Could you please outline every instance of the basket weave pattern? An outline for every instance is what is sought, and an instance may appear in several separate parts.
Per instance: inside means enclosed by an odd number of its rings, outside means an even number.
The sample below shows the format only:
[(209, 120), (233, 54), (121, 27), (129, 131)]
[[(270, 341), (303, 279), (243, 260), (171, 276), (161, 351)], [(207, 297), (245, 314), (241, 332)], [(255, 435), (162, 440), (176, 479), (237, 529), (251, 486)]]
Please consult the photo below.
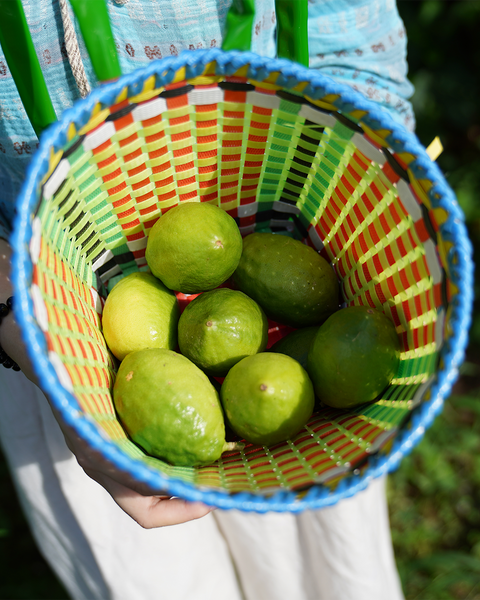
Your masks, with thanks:
[[(445, 369), (440, 350), (455, 337), (451, 309), (469, 286), (469, 262), (460, 278), (454, 271), (452, 255), (468, 258), (468, 239), (458, 251), (458, 235), (448, 226), (452, 217), (459, 218), (455, 203), (434, 192), (437, 178), (444, 183), (433, 164), (428, 174), (424, 166), (428, 158), (405, 131), (405, 139), (392, 141), (395, 125), (377, 119), (357, 95), (333, 93), (323, 78), (310, 79), (309, 71), (248, 55), (215, 51), (168, 63), (162, 72), (156, 66), (120, 83), (101, 101), (84, 101), (84, 109), (64, 115), (61, 133), (37, 161), (35, 198), (29, 245), (32, 275), (25, 299), (45, 356), (53, 369), (60, 395), (97, 431), (119, 465), (158, 485), (179, 483), (184, 496), (209, 501), (226, 506), (237, 506), (236, 498), (251, 505), (287, 493), (280, 510), (303, 497), (313, 499), (314, 506), (331, 503), (332, 493), (350, 494), (365, 482), (372, 469), (387, 470), (396, 464), (395, 443), (417, 427), (411, 417), (438, 396), (438, 372)], [(115, 415), (111, 394), (116, 368), (101, 333), (101, 311), (106, 292), (119, 277), (146, 267), (145, 250), (149, 230), (164, 211), (182, 201), (214, 202), (235, 218), (243, 236), (254, 231), (285, 231), (315, 248), (333, 265), (340, 281), (345, 305), (362, 304), (380, 308), (394, 323), (402, 343), (401, 365), (391, 385), (376, 403), (348, 411), (320, 408), (296, 438), (269, 448), (247, 445), (243, 451), (224, 455), (215, 465), (193, 469), (173, 467), (143, 454), (125, 435)], [(282, 333), (273, 323), (270, 332), (271, 342)], [(462, 350), (463, 338), (453, 342)]]

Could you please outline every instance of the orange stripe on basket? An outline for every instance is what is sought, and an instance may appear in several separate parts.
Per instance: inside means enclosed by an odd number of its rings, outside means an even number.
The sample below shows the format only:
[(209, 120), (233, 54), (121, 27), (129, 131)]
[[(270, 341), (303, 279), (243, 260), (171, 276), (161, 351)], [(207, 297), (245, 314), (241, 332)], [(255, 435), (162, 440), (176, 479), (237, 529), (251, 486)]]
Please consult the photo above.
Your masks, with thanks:
[(120, 147), (122, 148), (127, 145), (131, 143), (132, 143), (138, 139), (138, 137), (136, 133), (133, 134), (125, 138), (120, 140), (119, 143)]
[(127, 188), (126, 182), (124, 181), (119, 184), (111, 188), (107, 189), (107, 192), (110, 196), (114, 195)]
[(119, 176), (122, 174), (122, 171), (120, 167), (116, 169), (117, 170), (110, 172), (112, 173), (107, 174), (102, 177), (103, 181), (106, 183)]
[(382, 170), (384, 174), (388, 179), (391, 183), (396, 183), (400, 180), (400, 176), (395, 172), (391, 165), (387, 162), (386, 162), (382, 168)]
[(172, 109), (188, 106), (188, 98), (187, 94), (183, 94), (180, 96), (166, 98), (167, 109), (171, 110)]
[(114, 152), (112, 155), (102, 161), (97, 162), (97, 166), (100, 170), (101, 169), (107, 166), (116, 160), (117, 158)]
[(168, 152), (168, 147), (166, 146), (164, 146), (156, 150), (149, 152), (148, 154), (151, 159), (154, 159), (159, 157), (162, 156)]
[(414, 223), (414, 226), (417, 233), (422, 243), (429, 239), (430, 235), (423, 219), (420, 219)]
[[(196, 112), (200, 113), (205, 112), (213, 112), (217, 110), (217, 103), (212, 103), (214, 104), (200, 105), (196, 105), (195, 108)], [(197, 125), (198, 127), (198, 122)]]
[(142, 154), (142, 150), (143, 149), (139, 148), (138, 149), (129, 154), (124, 155), (124, 159), (125, 163), (127, 163), (135, 158), (136, 158)]
[(105, 142), (93, 149), (92, 150), (93, 156), (102, 152), (111, 145), (112, 145), (111, 139), (109, 139), (105, 141)]
[(131, 201), (131, 197), (128, 193), (125, 197), (112, 203), (112, 205), (116, 208), (117, 208)]
[(123, 224), (122, 225), (122, 229), (127, 230), (125, 229), (130, 229), (139, 225), (140, 225), (140, 221), (138, 218), (130, 222)]

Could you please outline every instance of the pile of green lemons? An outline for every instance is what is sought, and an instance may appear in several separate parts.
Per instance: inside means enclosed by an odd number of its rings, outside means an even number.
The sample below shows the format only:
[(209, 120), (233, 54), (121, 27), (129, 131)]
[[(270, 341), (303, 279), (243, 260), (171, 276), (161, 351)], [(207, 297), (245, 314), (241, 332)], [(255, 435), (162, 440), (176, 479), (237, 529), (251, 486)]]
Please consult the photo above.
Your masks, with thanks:
[[(340, 307), (340, 285), (330, 264), (312, 248), (287, 235), (255, 232), (243, 239), (233, 217), (212, 204), (190, 202), (173, 207), (158, 220), (147, 239), (146, 258), (150, 272), (140, 271), (126, 276), (113, 287), (106, 300), (102, 320), (104, 337), (110, 350), (120, 362), (113, 390), (113, 399), (118, 416), (128, 436), (147, 453), (178, 466), (208, 465), (237, 444), (225, 438), (229, 428), (238, 440), (268, 446), (293, 438), (313, 414), (316, 399), (325, 405), (344, 409), (375, 400), (391, 381), (398, 368), (400, 345), (394, 325), (381, 311), (365, 306)], [(267, 350), (270, 320), (290, 327), (290, 332)], [(177, 297), (178, 292), (193, 296), (182, 312)]]

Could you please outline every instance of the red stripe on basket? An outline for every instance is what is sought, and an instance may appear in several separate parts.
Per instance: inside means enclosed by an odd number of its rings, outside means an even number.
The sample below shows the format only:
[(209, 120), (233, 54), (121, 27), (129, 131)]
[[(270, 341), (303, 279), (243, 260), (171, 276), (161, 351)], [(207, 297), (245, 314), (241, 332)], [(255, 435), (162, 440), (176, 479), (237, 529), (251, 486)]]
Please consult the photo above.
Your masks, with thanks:
[(197, 192), (195, 191), (191, 191), (191, 192), (180, 194), (179, 195), (180, 202), (183, 202), (194, 198), (197, 197)]
[(139, 156), (142, 154), (142, 150), (143, 149), (139, 148), (138, 149), (129, 154), (127, 154), (124, 156), (124, 160), (126, 163)]
[(391, 232), (391, 228), (389, 225), (384, 213), (381, 213), (379, 216), (379, 220), (383, 230), (386, 235), (387, 235)]
[(181, 141), (187, 139), (191, 137), (191, 132), (189, 129), (188, 131), (171, 134), (171, 138), (172, 142)]
[(250, 133), (248, 137), (248, 140), (253, 142), (262, 143), (266, 143), (268, 136), (264, 136), (256, 135)]
[(132, 143), (138, 139), (136, 132), (128, 137), (121, 140), (119, 142), (120, 147), (124, 148), (123, 147), (131, 143)]
[(380, 275), (382, 274), (384, 270), (383, 268), (378, 254), (374, 254), (376, 255), (373, 255), (372, 259), (376, 273), (378, 274), (376, 275)]
[(407, 254), (407, 251), (405, 247), (404, 243), (401, 237), (400, 237), (396, 239), (397, 246), (398, 248), (403, 259)]
[(209, 143), (216, 142), (218, 138), (217, 134), (208, 134), (210, 135), (202, 136), (197, 136), (197, 143), (200, 145)]
[(375, 293), (380, 303), (383, 304), (386, 302), (386, 298), (383, 292), (382, 286), (379, 282), (378, 284), (375, 284)]
[(217, 107), (217, 103), (212, 103), (214, 104), (202, 105), (196, 105), (195, 107), (195, 111), (199, 113), (216, 111)]
[(375, 246), (376, 245), (379, 243), (380, 239), (374, 224), (372, 223), (367, 227), (373, 242)]
[[(229, 90), (225, 90), (224, 95), (224, 102), (242, 103), (246, 103), (246, 92)], [(234, 113), (236, 114), (240, 114), (243, 116), (244, 112), (240, 113)], [(225, 111), (226, 116), (229, 111)]]
[(400, 278), (403, 288), (404, 291), (411, 287), (411, 284), (408, 278), (407, 273), (407, 271), (404, 267), (403, 269), (399, 270), (398, 274)]
[(362, 179), (362, 175), (360, 175), (352, 165), (353, 164), (348, 164), (347, 166), (347, 170), (357, 183), (359, 183)]
[(149, 152), (148, 154), (151, 159), (154, 159), (164, 155), (168, 152), (168, 148), (165, 146), (153, 151)]
[(415, 229), (422, 243), (429, 239), (430, 237), (429, 233), (426, 227), (425, 223), (423, 219), (420, 219), (414, 223)]
[(199, 187), (200, 189), (207, 188), (217, 185), (218, 181), (218, 179), (217, 177), (211, 180), (203, 181), (199, 182)]
[(393, 277), (388, 277), (386, 280), (386, 282), (392, 296), (392, 297), (396, 297), (398, 293), (398, 289), (397, 288)]
[(263, 148), (257, 148), (247, 147), (246, 149), (246, 153), (249, 155), (260, 155), (265, 153), (265, 149)]
[(188, 106), (188, 95), (186, 94), (182, 94), (181, 96), (171, 97), (166, 98), (167, 109), (171, 110), (172, 109)]
[(411, 266), (414, 278), (416, 282), (420, 282), (423, 278), (420, 272), (418, 265), (418, 260), (417, 260), (413, 262), (412, 261)]
[(213, 192), (213, 193), (202, 195), (200, 197), (202, 202), (209, 202), (218, 198), (218, 196), (217, 192)]
[(105, 141), (105, 142), (93, 149), (92, 150), (93, 156), (102, 152), (110, 146), (112, 145), (112, 143), (110, 139), (109, 139)]
[(101, 169), (107, 166), (113, 162), (117, 159), (117, 156), (113, 153), (112, 155), (102, 161), (99, 161), (97, 164), (98, 169)]
[[(269, 116), (271, 116), (273, 111), (269, 108), (266, 108), (258, 106), (253, 106), (252, 108), (252, 112), (258, 114)], [(272, 95), (275, 94), (274, 90)]]
[(353, 158), (361, 168), (365, 171), (367, 171), (372, 161), (357, 149), (352, 156), (353, 156)]
[(270, 126), (270, 124), (269, 122), (265, 122), (265, 123), (252, 120), (250, 124), (251, 127), (253, 128), (260, 129), (264, 129), (268, 130)]
[[(157, 208), (156, 204), (152, 204), (151, 206), (139, 210), (139, 214), (142, 216), (146, 215), (156, 210)], [(141, 232), (138, 233), (143, 237)]]
[(142, 164), (132, 169), (128, 170), (127, 171), (127, 172), (129, 176), (130, 177), (134, 176), (146, 170), (146, 165), (147, 164), (143, 163)]
[(140, 225), (140, 221), (138, 218), (130, 222), (123, 224), (122, 225), (122, 229), (129, 229), (134, 227), (138, 225)]
[(133, 190), (137, 190), (142, 188), (148, 185), (150, 182), (149, 178), (147, 176), (147, 178), (137, 183), (131, 185)]
[(165, 132), (163, 131), (162, 131), (146, 136), (145, 137), (145, 141), (147, 144), (152, 142), (157, 141), (165, 137)]
[(127, 203), (131, 200), (131, 197), (128, 193), (125, 197), (112, 203), (112, 205), (116, 208), (117, 208)]
[(195, 176), (193, 176), (183, 179), (179, 179), (177, 180), (177, 184), (179, 187), (183, 187), (189, 185), (193, 183), (195, 183)]
[(125, 236), (127, 237), (127, 241), (131, 242), (134, 241), (144, 238), (145, 236), (144, 232), (140, 231), (139, 232)]
[(191, 115), (187, 114), (186, 115), (175, 117), (170, 118), (169, 123), (169, 124), (174, 126), (182, 124), (190, 121), (190, 116)]
[(119, 176), (122, 174), (122, 171), (120, 167), (108, 174), (104, 175), (103, 176), (102, 178), (105, 183), (106, 183)]
[(179, 165), (176, 165), (175, 168), (176, 172), (179, 173), (184, 171), (193, 169), (194, 167), (194, 162), (192, 161)]
[(399, 181), (400, 177), (393, 169), (391, 165), (387, 162), (386, 162), (382, 168), (382, 170), (384, 174), (388, 179), (391, 183), (396, 183)]
[(255, 196), (251, 196), (249, 197), (241, 198), (240, 201), (241, 206), (253, 203), (256, 201), (256, 197)]
[(119, 184), (111, 188), (107, 189), (107, 192), (110, 196), (114, 195), (127, 188), (126, 182), (124, 181)]
[(342, 175), (341, 179), (340, 180), (346, 188), (349, 193), (351, 194), (353, 193), (355, 188), (354, 187), (348, 180), (345, 175)]
[(242, 133), (244, 128), (243, 127), (243, 126), (224, 125), (223, 130), (223, 132), (228, 133)]
[(369, 246), (365, 238), (365, 236), (363, 232), (360, 232), (358, 236), (358, 240), (360, 244), (363, 254), (367, 254), (367, 253), (369, 250)]
[(372, 280), (372, 277), (370, 273), (369, 268), (367, 263), (363, 263), (362, 266), (363, 273), (367, 283)]
[[(374, 182), (370, 183), (370, 188), (376, 198), (379, 202), (383, 199), (383, 193), (382, 193)], [(373, 209), (373, 205), (369, 204), (372, 206), (369, 210), (370, 213)]]
[[(365, 218), (358, 204), (355, 204), (353, 208), (353, 210), (360, 224), (365, 220)], [(362, 198), (363, 200), (363, 195)]]
[(168, 161), (165, 162), (160, 165), (155, 166), (151, 168), (153, 174), (161, 173), (172, 166), (170, 162)]

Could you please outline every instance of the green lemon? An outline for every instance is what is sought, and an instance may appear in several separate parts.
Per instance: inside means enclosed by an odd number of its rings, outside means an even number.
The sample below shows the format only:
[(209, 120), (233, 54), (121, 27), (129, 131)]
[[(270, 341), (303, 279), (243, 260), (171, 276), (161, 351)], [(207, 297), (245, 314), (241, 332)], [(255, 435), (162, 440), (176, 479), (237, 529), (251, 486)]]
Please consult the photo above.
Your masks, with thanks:
[(317, 325), (296, 330), (289, 333), (274, 344), (269, 350), (269, 351), (288, 355), (296, 360), (301, 364), (303, 368), (306, 368), (309, 350), (319, 328)]
[(243, 252), (233, 278), (237, 287), (260, 304), (270, 319), (295, 327), (304, 327), (318, 324), (339, 308), (339, 285), (335, 274), (329, 263), (312, 248), (288, 236), (266, 233), (254, 233), (245, 237), (243, 244)]
[(381, 311), (365, 306), (353, 306), (340, 310), (327, 319), (319, 329), (310, 349), (307, 362), (307, 370), (313, 382), (316, 394), (324, 404), (337, 408), (348, 408), (375, 400), (389, 384), (396, 373), (399, 365), (400, 342), (393, 323)]
[(268, 339), (268, 321), (263, 311), (257, 303), (243, 293), (226, 288), (219, 288), (199, 295), (186, 307), (179, 320), (178, 327), (178, 341), (181, 353), (210, 375), (221, 376), (225, 375), (231, 367), (245, 357), (265, 350)]
[(170, 289), (186, 293), (198, 293), (216, 288), (228, 279), (236, 268), (242, 252), (242, 238), (235, 221), (229, 214), (214, 205), (200, 202), (186, 202), (171, 209), (156, 222), (148, 237), (146, 252), (146, 260), (153, 274), (160, 279)]
[(216, 391), (205, 374), (184, 356), (166, 349), (148, 349), (131, 353), (123, 360), (118, 371), (113, 390), (114, 403), (121, 422), (129, 437), (151, 455), (162, 459), (176, 466), (193, 466), (210, 464), (218, 459), (229, 446), (225, 440), (225, 427), (222, 408)]
[(176, 295), (150, 273), (137, 272), (129, 275), (119, 281), (112, 289), (107, 297), (102, 314), (102, 323), (103, 333), (107, 344), (113, 354), (121, 361), (130, 352), (150, 347), (165, 348), (173, 350), (177, 344), (177, 328), (180, 312)]
[(301, 430), (312, 414), (314, 406), (314, 392), (312, 383), (303, 367), (291, 357), (281, 354), (265, 352), (245, 358), (231, 368), (222, 385), (221, 392), (221, 399), (228, 422), (235, 433), (251, 443), (269, 446), (289, 439)]

